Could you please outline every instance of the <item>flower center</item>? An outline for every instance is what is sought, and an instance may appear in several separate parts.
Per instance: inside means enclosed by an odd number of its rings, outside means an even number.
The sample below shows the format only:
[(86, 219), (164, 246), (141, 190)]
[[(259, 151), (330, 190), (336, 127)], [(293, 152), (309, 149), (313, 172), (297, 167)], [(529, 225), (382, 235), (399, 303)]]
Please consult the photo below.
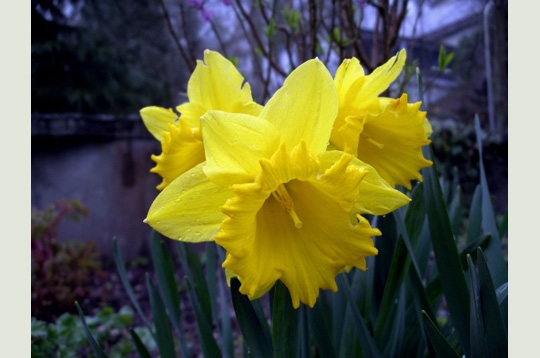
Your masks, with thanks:
[(272, 194), (277, 201), (279, 202), (284, 209), (291, 217), (295, 225), (295, 227), (300, 228), (302, 227), (302, 223), (294, 210), (294, 205), (293, 201), (288, 192), (284, 184), (280, 184), (276, 190)]
[(360, 135), (360, 137), (364, 139), (375, 146), (380, 149), (382, 149), (384, 148), (384, 144), (378, 142), (374, 140), (368, 135), (366, 133), (362, 132)]

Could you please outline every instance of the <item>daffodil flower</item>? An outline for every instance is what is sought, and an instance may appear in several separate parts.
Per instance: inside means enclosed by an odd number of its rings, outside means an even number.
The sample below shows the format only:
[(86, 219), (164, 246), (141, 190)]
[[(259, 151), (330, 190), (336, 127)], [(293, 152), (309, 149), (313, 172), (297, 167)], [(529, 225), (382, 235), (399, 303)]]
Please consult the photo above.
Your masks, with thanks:
[(431, 161), (425, 159), (422, 154), (422, 146), (428, 145), (431, 128), (425, 112), (420, 111), (420, 102), (409, 104), (407, 93), (396, 99), (379, 97), (399, 75), (404, 65), (406, 57), (404, 49), (369, 75), (365, 75), (357, 58), (345, 59), (336, 72), (334, 79), (339, 99), (339, 109), (330, 140), (331, 147), (353, 154), (363, 161), (372, 165), (383, 178), (392, 186), (401, 185), (411, 190), (411, 180), (422, 180), (420, 169), (432, 165)]
[(170, 109), (154, 106), (145, 107), (140, 112), (142, 119), (150, 133), (162, 144), (162, 153), (158, 156), (154, 155), (150, 158), (157, 163), (151, 171), (161, 176), (163, 180), (156, 189), (162, 190), (180, 175), (205, 160), (204, 149), (200, 132), (200, 118), (209, 110), (220, 110), (233, 113), (245, 113), (258, 116), (263, 107), (253, 101), (250, 86), (244, 79), (232, 63), (217, 52), (206, 50), (204, 54), (204, 62), (199, 60), (195, 69), (188, 82), (187, 95), (189, 101), (176, 107), (177, 111), (181, 114), (180, 118)]
[(383, 215), (409, 202), (409, 198), (386, 183), (373, 168), (351, 155), (340, 151), (326, 151), (337, 112), (338, 98), (330, 73), (317, 58), (306, 62), (293, 71), (258, 116), (211, 110), (203, 116), (201, 125), (206, 161), (181, 175), (160, 193), (152, 205), (145, 221), (159, 232), (171, 238), (189, 242), (213, 240), (228, 252), (223, 265), (229, 276), (237, 276), (241, 282), (240, 291), (251, 299), (258, 298), (269, 290), (280, 279), (290, 291), (293, 307), (298, 308), (301, 302), (313, 307), (321, 289), (337, 290), (334, 276), (353, 267), (366, 270), (366, 257), (378, 254), (371, 237), (381, 235), (361, 214)]

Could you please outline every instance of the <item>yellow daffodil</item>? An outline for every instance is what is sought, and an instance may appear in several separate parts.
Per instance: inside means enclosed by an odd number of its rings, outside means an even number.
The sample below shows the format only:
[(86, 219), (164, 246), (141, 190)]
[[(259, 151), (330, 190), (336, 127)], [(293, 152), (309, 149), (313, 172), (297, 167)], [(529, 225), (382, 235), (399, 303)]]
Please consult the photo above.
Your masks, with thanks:
[(313, 307), (321, 289), (337, 290), (335, 275), (352, 267), (366, 270), (365, 257), (378, 254), (371, 237), (381, 235), (361, 214), (383, 215), (409, 202), (409, 198), (388, 185), (373, 168), (351, 155), (340, 151), (326, 151), (337, 112), (338, 99), (331, 75), (318, 59), (306, 62), (293, 71), (258, 116), (211, 110), (203, 116), (201, 128), (205, 151), (206, 161), (181, 175), (161, 192), (152, 205), (145, 221), (159, 232), (173, 239), (191, 242), (214, 240), (228, 252), (222, 267), (241, 281), (240, 292), (254, 299), (264, 294), (280, 279), (289, 289), (293, 306), (297, 309), (301, 302)]
[(337, 70), (334, 79), (339, 99), (339, 109), (330, 140), (330, 146), (355, 155), (361, 160), (372, 165), (383, 178), (392, 186), (401, 185), (411, 190), (411, 180), (422, 180), (420, 169), (432, 165), (431, 161), (425, 159), (422, 154), (422, 146), (428, 145), (431, 128), (425, 112), (420, 111), (421, 102), (410, 104), (406, 93), (396, 99), (379, 97), (399, 75), (405, 63), (406, 51), (402, 50), (396, 55), (369, 75), (365, 75), (357, 58), (346, 59)]
[(205, 160), (204, 149), (200, 132), (200, 118), (209, 110), (220, 110), (233, 113), (244, 113), (258, 116), (263, 107), (253, 101), (249, 83), (244, 83), (244, 79), (232, 63), (217, 52), (206, 50), (204, 54), (204, 62), (198, 59), (196, 68), (188, 82), (187, 94), (189, 101), (176, 107), (177, 111), (181, 114), (180, 119), (172, 110), (154, 106), (145, 107), (139, 112), (149, 132), (162, 143), (162, 152), (159, 156), (153, 155), (152, 158), (157, 164), (151, 171), (161, 176), (164, 180), (157, 188), (162, 190), (180, 175)]

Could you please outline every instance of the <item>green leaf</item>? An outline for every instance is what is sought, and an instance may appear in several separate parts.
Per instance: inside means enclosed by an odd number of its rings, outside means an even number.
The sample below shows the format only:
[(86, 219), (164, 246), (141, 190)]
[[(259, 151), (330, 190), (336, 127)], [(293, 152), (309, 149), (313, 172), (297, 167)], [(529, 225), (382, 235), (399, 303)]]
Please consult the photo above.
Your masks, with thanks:
[(92, 335), (86, 323), (84, 315), (77, 301), (75, 303), (80, 319), (81, 320), (86, 337), (93, 352), (96, 356), (98, 358), (108, 358), (108, 357), (104, 352)]
[(339, 289), (345, 291), (349, 308), (351, 309), (353, 319), (356, 330), (362, 349), (363, 355), (367, 357), (374, 357), (372, 358), (380, 357), (381, 355), (368, 329), (365, 324), (363, 317), (361, 317), (355, 302), (354, 301), (350, 290), (349, 285), (345, 278), (344, 274), (339, 274), (336, 279)]
[(205, 245), (206, 267), (206, 279), (213, 316), (215, 322), (219, 321), (218, 320), (217, 291), (216, 256), (216, 246), (215, 242), (207, 242)]
[(501, 245), (501, 241), (499, 235), (499, 231), (497, 227), (494, 213), (490, 198), (487, 180), (483, 163), (482, 136), (479, 119), (478, 115), (475, 115), (475, 123), (478, 146), (479, 154), (480, 176), (482, 193), (482, 219), (483, 229), (485, 234), (490, 233), (493, 238), (488, 246), (484, 251), (486, 256), (487, 260), (493, 280), (494, 286), (499, 286), (508, 281), (508, 273)]
[(148, 350), (140, 338), (137, 334), (133, 329), (129, 329), (129, 332), (134, 342), (135, 346), (140, 358), (152, 358)]
[(480, 306), (482, 311), (486, 340), (486, 356), (490, 357), (503, 356), (508, 356), (508, 337), (504, 322), (502, 317), (496, 292), (493, 284), (488, 266), (484, 255), (481, 249), (478, 249), (477, 262), (479, 285)]
[(175, 327), (179, 337), (179, 344), (183, 356), (188, 356), (188, 350), (182, 328), (179, 290), (177, 284), (174, 273), (174, 265), (169, 251), (160, 238), (160, 235), (154, 230), (152, 230), (151, 247), (151, 255), (160, 293), (163, 298), (164, 303), (170, 319)]
[[(436, 162), (432, 159), (433, 163), (432, 167), (423, 169), (424, 185), (424, 194), (433, 250), (441, 284), (446, 300), (452, 321), (457, 331), (461, 345), (467, 355), (469, 355), (469, 342), (470, 330), (469, 326), (470, 308), (469, 292), (463, 272), (446, 206), (438, 178)], [(427, 159), (434, 158), (431, 148), (425, 152)]]
[(291, 357), (296, 356), (298, 345), (299, 310), (293, 308), (290, 294), (287, 288), (282, 282), (278, 280), (274, 287), (272, 307), (272, 336), (274, 351), (274, 357)]
[(480, 185), (477, 185), (474, 192), (470, 208), (469, 215), (468, 227), (467, 236), (467, 243), (469, 243), (481, 236), (482, 222), (482, 193)]
[(480, 292), (476, 270), (470, 255), (467, 255), (468, 270), (470, 279), (470, 332), (470, 343), (471, 357), (484, 357), (484, 333), (482, 313), (480, 306)]
[(113, 237), (113, 251), (114, 259), (120, 279), (126, 291), (131, 302), (148, 329), (148, 330), (157, 343), (157, 339), (146, 317), (141, 308), (126, 274), (124, 262), (120, 252), (118, 248), (117, 239)]
[(161, 298), (148, 273), (146, 275), (146, 282), (148, 290), (152, 315), (155, 324), (157, 343), (160, 354), (163, 357), (174, 357), (176, 356), (174, 343), (171, 329), (162, 298)]
[(413, 190), (411, 194), (411, 201), (407, 207), (405, 216), (404, 220), (412, 247), (416, 247), (424, 225), (425, 219), (425, 204), (423, 196), (423, 183), (418, 183)]
[(395, 319), (391, 319), (390, 314), (394, 309), (397, 302), (398, 295), (400, 294), (401, 288), (403, 281), (406, 276), (410, 262), (410, 258), (407, 254), (407, 250), (402, 237), (400, 234), (394, 253), (388, 277), (384, 286), (384, 292), (377, 319), (374, 331), (374, 339), (378, 346), (383, 346), (388, 339), (388, 332), (395, 323)]
[(190, 278), (186, 276), (186, 283), (188, 288), (188, 292), (192, 306), (193, 307), (196, 319), (196, 324), (204, 357), (221, 357), (221, 353), (213, 335), (212, 327), (204, 313), (200, 304), (201, 299), (198, 295)]
[(283, 357), (296, 356), (299, 358), (311, 358), (311, 346), (310, 333), (308, 319), (308, 314), (307, 310), (309, 309), (305, 304), (301, 304), (298, 310), (299, 312), (299, 324), (298, 322), (299, 329), (296, 349), (292, 349), (293, 355), (284, 355), (274, 354), (275, 357)]
[(442, 71), (447, 67), (453, 58), (454, 57), (454, 53), (452, 53), (446, 54), (446, 51), (443, 45), (442, 46), (441, 44), (438, 58), (439, 70)]
[[(234, 354), (233, 333), (231, 326), (231, 320), (229, 308), (229, 303), (226, 296), (226, 291), (224, 288), (226, 277), (225, 279), (224, 270), (220, 270), (221, 275), (216, 275), (218, 290), (218, 296), (221, 310), (220, 311), (221, 334), (222, 344), (222, 353), (225, 358), (233, 358)], [(220, 246), (215, 246), (220, 263), (224, 261), (224, 251)]]
[(268, 25), (265, 30), (265, 34), (269, 39), (271, 42), (274, 38), (276, 26), (276, 23), (274, 18), (271, 18)]
[(181, 322), (180, 299), (176, 282), (174, 275), (174, 270), (171, 257), (163, 242), (159, 239), (159, 235), (156, 231), (152, 230), (151, 247), (151, 254), (155, 272), (159, 288), (172, 321), (177, 327), (178, 331), (182, 332), (180, 322)]
[(196, 296), (198, 300), (205, 318), (210, 326), (212, 324), (212, 310), (210, 300), (210, 292), (208, 288), (207, 283), (199, 257), (192, 249), (193, 244), (177, 241), (177, 247), (181, 261), (182, 266), (187, 276), (193, 285), (196, 292)]
[(423, 314), (425, 328), (427, 336), (435, 351), (438, 357), (452, 358), (450, 357), (460, 358), (459, 354), (455, 350), (442, 334), (439, 329), (436, 325), (429, 317), (424, 311)]
[(507, 235), (508, 229), (508, 210), (506, 210), (505, 214), (500, 224), (499, 231), (499, 236), (501, 239), (505, 237)]
[(248, 297), (239, 292), (240, 282), (238, 279), (234, 278), (230, 281), (233, 305), (238, 323), (244, 339), (251, 353), (255, 357), (268, 358), (273, 357), (273, 350), (270, 330), (266, 322), (260, 320)]
[(502, 285), (496, 290), (497, 298), (499, 305), (507, 298), (508, 294), (508, 283), (506, 283)]
[(329, 305), (325, 299), (325, 297), (320, 297), (312, 309), (308, 311), (308, 318), (310, 330), (313, 335), (315, 345), (321, 358), (332, 358), (337, 357), (332, 343), (332, 328), (331, 321), (332, 313)]

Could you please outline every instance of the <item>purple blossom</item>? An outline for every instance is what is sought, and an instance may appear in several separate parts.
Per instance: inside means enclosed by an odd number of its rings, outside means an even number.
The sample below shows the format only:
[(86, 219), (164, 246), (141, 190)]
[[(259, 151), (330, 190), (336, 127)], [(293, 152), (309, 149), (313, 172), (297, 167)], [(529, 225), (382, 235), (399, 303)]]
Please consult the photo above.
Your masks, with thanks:
[(367, 4), (367, 0), (356, 0), (357, 5), (358, 5), (362, 7), (366, 5)]
[(223, 4), (227, 6), (230, 6), (231, 5), (231, 1), (229, 0), (223, 0)]

